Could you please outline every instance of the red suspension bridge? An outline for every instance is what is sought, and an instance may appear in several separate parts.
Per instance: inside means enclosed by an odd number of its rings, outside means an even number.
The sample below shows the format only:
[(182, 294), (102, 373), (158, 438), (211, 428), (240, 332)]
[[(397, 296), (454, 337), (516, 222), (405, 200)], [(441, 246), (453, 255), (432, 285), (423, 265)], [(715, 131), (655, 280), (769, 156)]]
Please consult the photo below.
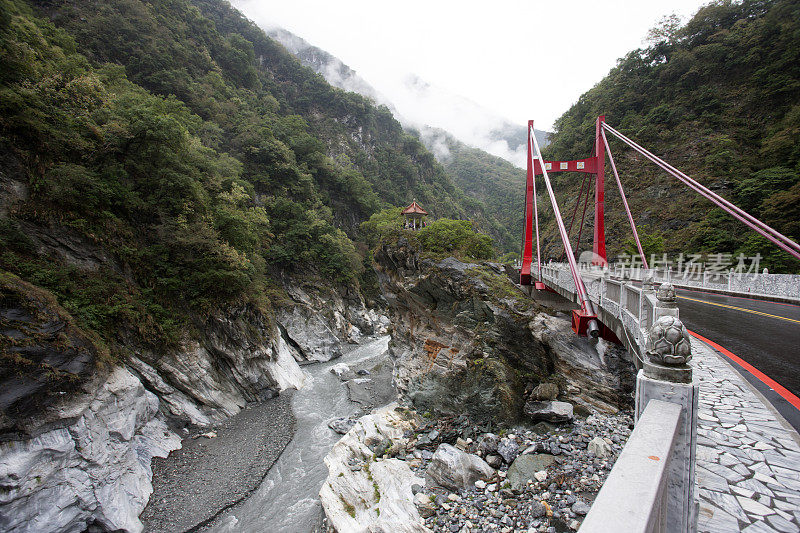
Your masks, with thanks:
[[(616, 340), (610, 330), (599, 320), (580, 274), (570, 240), (570, 236), (580, 202), (584, 198), (583, 214), (578, 235), (579, 244), (592, 186), (594, 183), (593, 265), (607, 266), (606, 240), (604, 219), (605, 209), (605, 160), (607, 155), (644, 269), (649, 267), (608, 141), (606, 133), (612, 135), (691, 189), (711, 202), (794, 257), (800, 259), (800, 245), (791, 239), (728, 201), (644, 148), (606, 123), (604, 115), (596, 119), (594, 151), (589, 158), (565, 161), (547, 161), (543, 159), (533, 129), (533, 121), (528, 121), (528, 150), (525, 207), (520, 276), (520, 285), (532, 285), (538, 290), (546, 289), (542, 276), (541, 250), (536, 177), (541, 175), (547, 191), (563, 245), (565, 257), (574, 282), (580, 309), (572, 311), (572, 329), (580, 335), (602, 336)], [(549, 176), (553, 172), (576, 172), (584, 174), (569, 230), (565, 226)], [(534, 234), (536, 247), (534, 256)]]

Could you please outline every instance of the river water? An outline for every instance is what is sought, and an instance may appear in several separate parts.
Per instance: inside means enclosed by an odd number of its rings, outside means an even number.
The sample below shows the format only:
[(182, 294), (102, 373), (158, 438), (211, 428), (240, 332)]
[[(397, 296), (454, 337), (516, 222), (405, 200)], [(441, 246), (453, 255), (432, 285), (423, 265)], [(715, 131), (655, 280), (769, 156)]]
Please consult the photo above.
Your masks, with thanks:
[(366, 341), (333, 361), (305, 366), (308, 377), (303, 388), (293, 393), (292, 406), (296, 421), (296, 433), (260, 486), (251, 496), (219, 517), (207, 530), (219, 533), (309, 533), (318, 530), (323, 513), (317, 494), (329, 473), (323, 459), (341, 436), (328, 428), (328, 421), (333, 418), (359, 414), (359, 406), (348, 399), (346, 385), (329, 370), (336, 364), (345, 363), (353, 369), (374, 367), (387, 359), (389, 336)]

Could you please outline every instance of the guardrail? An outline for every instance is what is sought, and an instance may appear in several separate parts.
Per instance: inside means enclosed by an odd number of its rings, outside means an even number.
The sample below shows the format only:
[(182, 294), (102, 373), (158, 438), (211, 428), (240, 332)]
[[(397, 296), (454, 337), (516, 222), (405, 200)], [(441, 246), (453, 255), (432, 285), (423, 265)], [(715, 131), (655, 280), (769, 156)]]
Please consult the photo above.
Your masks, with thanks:
[(678, 440), (681, 407), (676, 404), (652, 399), (648, 404), (638, 421), (625, 446), (580, 528), (580, 533), (607, 533), (611, 530), (629, 533), (659, 533), (667, 531), (669, 466), (673, 450)]
[[(594, 306), (597, 316), (636, 357), (636, 365), (639, 370), (636, 383), (636, 427), (580, 530), (589, 533), (605, 531), (691, 533), (697, 530), (698, 507), (695, 498), (695, 470), (699, 385), (693, 382), (691, 367), (687, 364), (691, 357), (691, 341), (688, 333), (680, 321), (674, 288), (663, 280), (655, 291), (652, 278), (643, 280), (639, 287), (624, 279), (614, 279), (607, 270), (588, 270), (581, 272), (588, 295)], [(572, 301), (578, 300), (574, 281), (567, 265), (551, 264), (542, 267), (542, 277), (547, 287)]]
[[(659, 315), (666, 314), (677, 316), (677, 310), (674, 305), (660, 306), (655, 292), (646, 287), (638, 287), (621, 279), (615, 279), (605, 271), (586, 270), (582, 275), (589, 296), (595, 306), (601, 321), (612, 330), (628, 349), (635, 353), (640, 362), (644, 354), (647, 332)], [(550, 264), (542, 267), (542, 278), (547, 286), (571, 300), (575, 301), (575, 284), (567, 265), (563, 264)], [(658, 307), (671, 309), (663, 313), (655, 313)], [(641, 368), (641, 364), (637, 362), (637, 368)]]

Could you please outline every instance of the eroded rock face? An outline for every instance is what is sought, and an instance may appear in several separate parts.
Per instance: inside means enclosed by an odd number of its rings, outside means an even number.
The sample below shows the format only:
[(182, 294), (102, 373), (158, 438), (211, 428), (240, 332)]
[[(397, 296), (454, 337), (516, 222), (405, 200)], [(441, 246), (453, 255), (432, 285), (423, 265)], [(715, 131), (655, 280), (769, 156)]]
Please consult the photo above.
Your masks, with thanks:
[(140, 381), (124, 368), (116, 367), (93, 395), (85, 395), (75, 406), (83, 406), (84, 410), (73, 425), (45, 432), (31, 439), (0, 443), (0, 530), (10, 532), (50, 532), (83, 531), (93, 523), (106, 530), (136, 532), (143, 530), (138, 517), (152, 492), (150, 462), (154, 456), (165, 457), (172, 450), (180, 447), (180, 440), (158, 416), (158, 398), (145, 390)]
[[(535, 340), (527, 326), (534, 309), (533, 301), (513, 287), (508, 278), (485, 266), (460, 262), (452, 258), (437, 262), (419, 260), (415, 252), (408, 248), (386, 246), (377, 252), (378, 276), (384, 296), (390, 304), (394, 338), (389, 348), (396, 359), (395, 377), (399, 390), (410, 399), (417, 410), (456, 415), (465, 412), (475, 421), (514, 421), (521, 415), (525, 379), (543, 379), (550, 371), (551, 364), (544, 346)], [(500, 295), (489, 287), (496, 282), (502, 284)]]
[(528, 325), (535, 339), (547, 345), (553, 361), (553, 378), (550, 382), (556, 382), (560, 385), (559, 398), (582, 408), (586, 411), (597, 411), (607, 413), (616, 413), (620, 406), (630, 404), (635, 381), (635, 369), (631, 355), (620, 346), (608, 342), (575, 335), (572, 331), (569, 319), (565, 316), (553, 316), (546, 313), (538, 313)]
[(274, 391), (301, 387), (306, 377), (296, 361), (301, 358), (296, 350), (268, 319), (258, 310), (248, 305), (211, 313), (206, 322), (205, 334), (199, 339), (186, 338), (179, 350), (159, 354), (147, 349), (135, 349), (126, 361), (147, 386), (161, 397), (166, 414), (179, 420), (203, 426), (222, 420), (239, 412), (248, 402), (257, 401)]
[(320, 500), (331, 526), (341, 532), (380, 532), (421, 533), (429, 532), (414, 502), (413, 485), (424, 486), (425, 480), (415, 475), (406, 462), (398, 459), (378, 457), (373, 448), (385, 451), (392, 446), (387, 443), (404, 444), (403, 433), (415, 426), (415, 422), (393, 403), (359, 419), (341, 440), (335, 444), (325, 459), (329, 474), (320, 492)]
[(634, 368), (622, 353), (604, 343), (576, 336), (571, 330), (568, 317), (552, 315), (515, 286), (503, 270), (495, 265), (465, 263), (452, 258), (437, 261), (424, 259), (401, 237), (396, 244), (385, 245), (375, 253), (377, 275), (384, 295), (390, 305), (393, 339), (389, 349), (396, 359), (395, 378), (399, 391), (410, 400), (418, 411), (449, 415), (468, 413), (473, 421), (515, 423), (524, 417), (525, 391), (545, 383), (536, 394), (549, 398), (558, 395), (589, 410), (616, 412), (619, 404), (630, 402), (627, 392), (632, 390), (634, 374), (620, 380), (623, 367)]
[(84, 408), (73, 410), (63, 399), (97, 387), (92, 382), (102, 370), (96, 365), (101, 352), (89, 336), (74, 324), (72, 317), (58, 305), (52, 295), (8, 273), (0, 273), (0, 441), (26, 438), (57, 427), (63, 427), (75, 421)]
[(299, 362), (327, 361), (341, 356), (341, 342), (358, 343), (364, 335), (385, 334), (389, 323), (388, 318), (365, 306), (359, 295), (350, 295), (346, 298), (333, 291), (322, 292), (288, 284), (285, 289), (293, 301), (277, 311), (277, 321), (285, 338), (296, 350)]

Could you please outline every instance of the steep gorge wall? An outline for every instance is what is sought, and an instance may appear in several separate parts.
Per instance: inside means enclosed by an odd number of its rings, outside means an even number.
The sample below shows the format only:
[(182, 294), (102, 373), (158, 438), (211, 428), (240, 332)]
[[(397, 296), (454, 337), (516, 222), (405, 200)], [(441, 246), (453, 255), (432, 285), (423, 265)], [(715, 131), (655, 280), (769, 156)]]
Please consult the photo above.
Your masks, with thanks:
[(586, 411), (614, 412), (630, 402), (633, 379), (631, 360), (621, 348), (574, 335), (570, 328), (568, 317), (538, 305), (513, 284), (500, 264), (472, 264), (449, 258), (443, 260), (425, 259), (401, 236), (395, 244), (384, 245), (375, 255), (382, 290), (390, 305), (393, 338), (390, 347), (396, 360), (395, 375), (398, 387), (412, 402), (417, 410), (447, 415), (466, 413), (476, 422), (499, 421), (511, 424), (524, 419), (523, 410), (531, 390), (541, 383), (557, 384), (560, 399), (572, 402)]
[(360, 296), (343, 296), (286, 280), (289, 297), (271, 320), (251, 305), (212, 312), (192, 335), (186, 335), (179, 349), (160, 352), (131, 341), (124, 361), (113, 361), (97, 338), (84, 332), (48, 292), (31, 285), (10, 274), (3, 274), (0, 295), (0, 408), (0, 531), (84, 531), (89, 525), (100, 531), (141, 531), (139, 516), (152, 493), (150, 461), (180, 447), (180, 428), (187, 425), (208, 426), (236, 413), (249, 402), (272, 398), (279, 390), (302, 387), (305, 375), (300, 365), (340, 356), (342, 343), (357, 342), (361, 335), (385, 330), (387, 319), (366, 308)]

